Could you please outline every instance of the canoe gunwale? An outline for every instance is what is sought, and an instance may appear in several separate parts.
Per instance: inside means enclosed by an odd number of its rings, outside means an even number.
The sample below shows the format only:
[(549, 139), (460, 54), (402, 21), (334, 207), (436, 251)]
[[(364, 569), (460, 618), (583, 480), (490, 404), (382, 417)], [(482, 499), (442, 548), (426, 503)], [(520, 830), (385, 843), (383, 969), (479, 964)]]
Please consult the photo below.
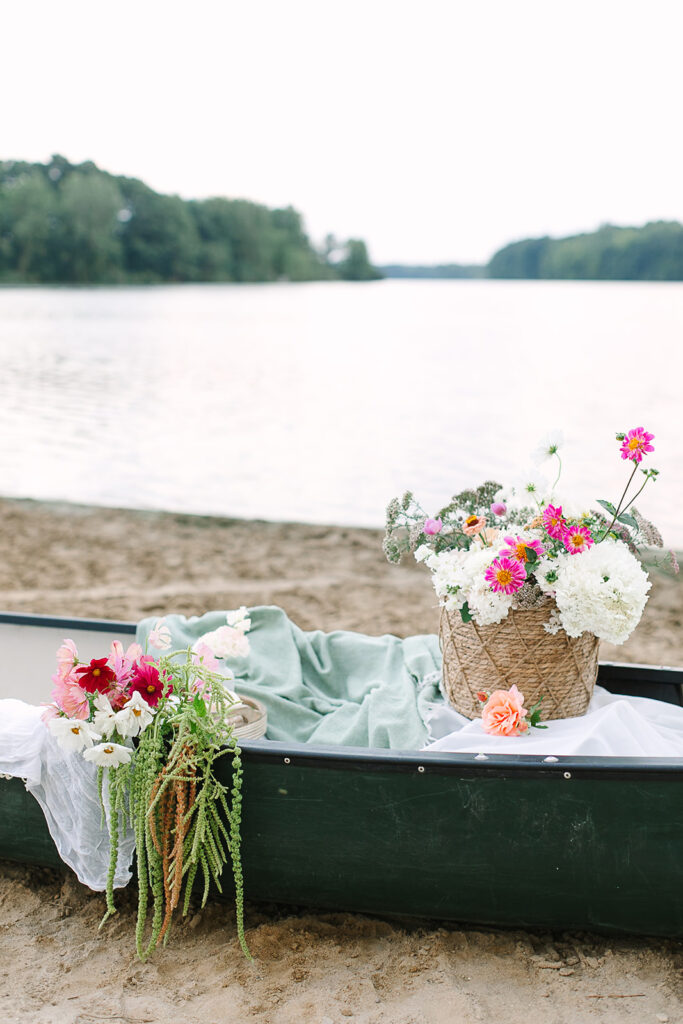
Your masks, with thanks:
[(563, 783), (581, 780), (630, 780), (683, 782), (683, 758), (655, 758), (558, 755), (556, 762), (545, 763), (545, 755), (513, 755), (487, 753), (484, 760), (475, 753), (456, 753), (353, 747), (323, 746), (261, 739), (239, 743), (245, 759), (254, 764), (282, 764), (291, 768), (304, 766), (363, 772), (396, 772), (408, 774), (447, 775), (468, 778), (554, 779)]

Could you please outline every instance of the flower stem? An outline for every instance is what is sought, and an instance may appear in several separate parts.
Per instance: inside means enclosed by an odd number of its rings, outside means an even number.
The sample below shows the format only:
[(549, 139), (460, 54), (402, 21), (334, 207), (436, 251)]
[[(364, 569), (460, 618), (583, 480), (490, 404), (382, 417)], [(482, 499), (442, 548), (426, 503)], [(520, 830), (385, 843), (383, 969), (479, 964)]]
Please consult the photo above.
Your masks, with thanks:
[(559, 466), (557, 476), (553, 484), (552, 485), (551, 492), (552, 494), (560, 479), (562, 470), (562, 463), (559, 455), (556, 451), (554, 454), (558, 461)]
[(625, 488), (621, 496), (612, 520), (602, 536), (601, 535), (600, 542), (604, 540), (611, 530), (621, 511), (621, 506), (630, 486), (634, 476), (638, 468), (638, 463), (635, 463), (633, 470), (628, 480)]

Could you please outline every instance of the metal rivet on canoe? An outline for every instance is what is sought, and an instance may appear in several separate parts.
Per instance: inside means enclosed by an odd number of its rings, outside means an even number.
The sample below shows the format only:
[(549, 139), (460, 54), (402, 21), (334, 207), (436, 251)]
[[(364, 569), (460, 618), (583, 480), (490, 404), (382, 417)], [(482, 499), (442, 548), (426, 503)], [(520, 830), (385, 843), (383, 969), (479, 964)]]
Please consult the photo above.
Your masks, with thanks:
[(572, 777), (570, 772), (564, 772), (563, 775), (564, 779), (568, 780)]
[(424, 773), (425, 769), (424, 766), (420, 765), (417, 769), (419, 773)]
[(558, 761), (558, 758), (554, 756), (548, 756), (543, 759), (543, 761), (549, 763), (554, 763)]
[(480, 753), (475, 756), (476, 761), (477, 760), (487, 760), (488, 756), (483, 753)]
[(284, 757), (283, 760), (284, 764), (290, 764), (291, 762), (290, 758), (288, 757)]

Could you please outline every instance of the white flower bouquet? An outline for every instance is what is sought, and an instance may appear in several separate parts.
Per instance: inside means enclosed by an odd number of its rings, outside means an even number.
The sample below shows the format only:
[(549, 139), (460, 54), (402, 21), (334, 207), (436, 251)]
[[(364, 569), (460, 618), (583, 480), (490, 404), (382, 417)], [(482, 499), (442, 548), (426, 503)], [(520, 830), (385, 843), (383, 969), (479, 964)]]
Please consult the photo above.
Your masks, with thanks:
[[(651, 585), (647, 573), (637, 555), (642, 547), (663, 546), (658, 530), (635, 509), (634, 502), (649, 481), (657, 480), (658, 470), (640, 466), (644, 457), (653, 451), (653, 435), (640, 427), (617, 435), (622, 458), (634, 465), (618, 504), (598, 499), (599, 509), (575, 508), (555, 496), (561, 473), (560, 437), (551, 435), (538, 454), (556, 461), (558, 472), (552, 485), (534, 479), (508, 488), (492, 481), (457, 495), (435, 517), (428, 517), (410, 492), (389, 504), (384, 549), (390, 561), (397, 562), (410, 551), (431, 570), (433, 583), (443, 609), (441, 634), (444, 647), (444, 681), (448, 693), (447, 671), (459, 680), (462, 698), (448, 694), (457, 709), (474, 718), (483, 676), (503, 667), (499, 675), (513, 683), (518, 682), (519, 660), (524, 659), (526, 675), (550, 685), (558, 674), (558, 658), (550, 654), (553, 645), (537, 634), (558, 638), (555, 648), (566, 668), (579, 657), (588, 660), (571, 684), (558, 680), (571, 694), (557, 702), (549, 717), (563, 717), (569, 706), (573, 714), (585, 712), (597, 674), (597, 640), (602, 639), (621, 645), (640, 621)], [(512, 648), (515, 634), (527, 641), (524, 653)], [(638, 472), (644, 477), (637, 488), (633, 486)], [(495, 656), (490, 644), (496, 636), (498, 640)], [(481, 647), (481, 664), (474, 654)]]

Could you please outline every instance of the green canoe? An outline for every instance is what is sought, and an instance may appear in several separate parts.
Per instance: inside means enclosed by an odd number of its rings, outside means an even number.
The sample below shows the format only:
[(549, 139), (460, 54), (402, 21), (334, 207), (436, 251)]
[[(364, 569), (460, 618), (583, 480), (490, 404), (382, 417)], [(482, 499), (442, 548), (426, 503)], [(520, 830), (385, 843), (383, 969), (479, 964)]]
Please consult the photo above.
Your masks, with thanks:
[[(544, 757), (407, 752), (275, 743), (263, 740), (244, 743), (243, 859), (247, 899), (494, 926), (542, 927), (683, 937), (683, 758)], [(44, 699), (44, 680), (51, 676), (55, 650), (65, 635), (77, 634), (79, 650), (92, 657), (101, 649), (102, 635), (129, 640), (136, 627), (129, 623), (51, 618), (7, 613), (0, 616), (0, 642), (8, 664), (19, 665), (31, 646), (31, 678), (15, 678), (13, 692), (0, 694), (35, 702)], [(38, 805), (18, 779), (0, 780), (0, 858), (44, 865), (61, 864)], [(683, 704), (683, 670), (645, 666), (600, 664), (599, 683), (610, 691)]]

